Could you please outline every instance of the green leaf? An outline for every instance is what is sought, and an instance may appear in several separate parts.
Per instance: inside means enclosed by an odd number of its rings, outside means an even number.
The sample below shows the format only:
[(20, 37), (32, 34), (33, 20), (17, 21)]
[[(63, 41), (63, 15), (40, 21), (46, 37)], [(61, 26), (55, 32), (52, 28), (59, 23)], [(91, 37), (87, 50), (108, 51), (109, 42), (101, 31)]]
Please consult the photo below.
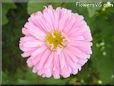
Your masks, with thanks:
[(113, 33), (113, 28), (111, 24), (111, 21), (110, 23), (108, 22), (104, 19), (103, 18), (105, 17), (100, 17), (102, 16), (98, 17), (97, 17), (95, 21), (98, 19), (100, 20), (96, 22), (93, 23), (96, 24), (96, 27), (94, 27), (96, 31), (96, 34), (94, 35), (93, 48), (93, 52), (92, 57), (91, 59), (94, 66), (98, 72), (99, 74), (99, 78), (102, 82), (103, 84), (112, 83), (114, 80), (114, 76), (113, 78), (114, 73), (114, 69), (113, 64), (114, 59), (113, 55), (114, 55), (112, 51), (113, 51), (113, 45), (114, 43), (112, 43), (113, 34), (112, 31)]
[(33, 0), (29, 0), (28, 3), (28, 7), (27, 8), (28, 14), (31, 14), (38, 11), (42, 11), (43, 10), (45, 6), (52, 5), (54, 9), (55, 8), (61, 6), (62, 3), (61, 2), (59, 3), (55, 3), (41, 2), (36, 2)]
[[(55, 84), (59, 85), (57, 84), (61, 85), (64, 85), (65, 84), (67, 80), (65, 79), (61, 80), (63, 79), (59, 79), (57, 80), (52, 77), (50, 78), (43, 78), (39, 76), (38, 75), (33, 73), (31, 70), (32, 69), (27, 70), (25, 75), (23, 75), (26, 80), (25, 83), (28, 84), (26, 83), (28, 80), (28, 83), (33, 84), (47, 84), (45, 85), (49, 84), (48, 85)], [(23, 74), (23, 73), (22, 72), (22, 74)], [(19, 75), (19, 74), (18, 73), (18, 75)], [(31, 76), (31, 77), (30, 78), (30, 76)], [(22, 79), (23, 79), (23, 78), (22, 77)], [(20, 81), (20, 80), (19, 79), (19, 81)], [(22, 80), (21, 79), (21, 81), (22, 81)]]
[[(51, 84), (64, 85), (67, 81), (67, 79), (59, 79), (57, 80), (52, 77), (50, 78), (43, 78), (39, 76), (38, 75), (33, 73), (31, 69), (27, 69), (25, 73), (21, 70), (17, 70), (17, 72), (15, 76), (19, 78), (17, 78), (17, 83), (20, 84), (40, 84), (53, 85)], [(20, 77), (20, 75), (21, 75), (21, 76)]]
[(7, 13), (9, 9), (16, 8), (16, 5), (13, 3), (3, 3), (2, 6), (2, 23), (3, 25), (7, 23), (8, 21), (7, 17)]
[(100, 9), (100, 7), (87, 7), (89, 17), (93, 17), (96, 13), (96, 11)]
[(45, 5), (46, 7), (47, 3), (36, 3), (31, 1), (33, 0), (29, 0), (28, 3), (28, 7), (27, 8), (28, 14), (31, 14), (38, 11), (42, 11)]
[(101, 52), (98, 48), (98, 51), (94, 50), (96, 51), (94, 55), (95, 55), (94, 58), (92, 58), (93, 63), (99, 73), (100, 80), (104, 83), (110, 83), (110, 81), (114, 81), (114, 78), (112, 76), (114, 75), (114, 71), (113, 64), (114, 59), (111, 55), (111, 54), (112, 53), (107, 51), (106, 54), (102, 54), (106, 51)]

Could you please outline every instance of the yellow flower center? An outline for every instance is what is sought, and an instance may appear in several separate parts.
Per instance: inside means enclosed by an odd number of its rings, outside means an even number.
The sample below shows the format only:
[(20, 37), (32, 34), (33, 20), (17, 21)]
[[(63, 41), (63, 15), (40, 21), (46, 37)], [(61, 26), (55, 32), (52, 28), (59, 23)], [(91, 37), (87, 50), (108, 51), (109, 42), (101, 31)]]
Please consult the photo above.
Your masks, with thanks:
[(60, 48), (66, 47), (65, 46), (65, 41), (66, 41), (64, 37), (61, 33), (62, 32), (56, 31), (55, 32), (51, 32), (47, 34), (46, 39), (47, 46), (52, 50), (57, 50), (55, 49), (59, 47)]

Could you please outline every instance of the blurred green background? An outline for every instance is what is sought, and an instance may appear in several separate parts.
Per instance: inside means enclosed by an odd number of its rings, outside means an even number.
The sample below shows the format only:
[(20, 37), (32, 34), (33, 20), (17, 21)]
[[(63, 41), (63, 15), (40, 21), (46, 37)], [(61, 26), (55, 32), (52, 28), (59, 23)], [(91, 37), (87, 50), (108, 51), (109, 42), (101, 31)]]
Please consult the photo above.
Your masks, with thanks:
[[(113, 55), (114, 47), (114, 20), (114, 3), (112, 8), (110, 5), (104, 7), (104, 4), (107, 4), (103, 2), (101, 7), (84, 7), (76, 6), (76, 2), (70, 3), (64, 3), (66, 2), (60, 3), (31, 3), (30, 1), (26, 3), (17, 3), (11, 2), (13, 3), (8, 3), (6, 2), (2, 3), (2, 84), (45, 84), (52, 85), (50, 84), (62, 85), (71, 84), (69, 85), (89, 84), (114, 84), (114, 53)], [(92, 33), (93, 39), (93, 44), (92, 49), (93, 53), (91, 56), (90, 60), (83, 66), (81, 71), (76, 75), (71, 75), (71, 77), (65, 79), (63, 78), (56, 80), (52, 77), (48, 79), (49, 78), (42, 78), (31, 72), (31, 69), (27, 67), (26, 63), (26, 59), (22, 58), (20, 54), (22, 53), (19, 48), (19, 38), (23, 36), (21, 30), (31, 13), (41, 10), (46, 6), (48, 5), (50, 4), (55, 8), (60, 6), (63, 7), (70, 9), (75, 13), (76, 12), (84, 16), (85, 19), (90, 27)]]

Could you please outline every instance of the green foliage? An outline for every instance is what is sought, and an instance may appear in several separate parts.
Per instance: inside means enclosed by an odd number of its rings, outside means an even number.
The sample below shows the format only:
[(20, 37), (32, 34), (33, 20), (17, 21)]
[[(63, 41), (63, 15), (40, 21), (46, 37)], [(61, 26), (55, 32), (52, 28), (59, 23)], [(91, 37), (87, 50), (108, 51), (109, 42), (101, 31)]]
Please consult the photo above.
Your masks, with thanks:
[(87, 7), (89, 17), (93, 17), (96, 13), (96, 11), (100, 8), (98, 7)]
[(28, 13), (29, 14), (31, 14), (35, 12), (43, 10), (44, 6), (46, 6), (46, 3), (36, 3), (29, 1), (28, 4), (28, 9), (27, 7)]
[(13, 8), (17, 8), (16, 7), (14, 3), (4, 3), (2, 6), (2, 21), (3, 19), (2, 24), (4, 24), (8, 23), (7, 14), (8, 10)]
[[(3, 60), (2, 58), (3, 63), (2, 78), (3, 84), (46, 84), (50, 85), (54, 84), (59, 85), (63, 85), (68, 84), (72, 85), (83, 84), (114, 84), (114, 65), (113, 67), (114, 56), (113, 52), (114, 50), (113, 46), (114, 42), (114, 36), (113, 32), (114, 26), (114, 7), (110, 7), (105, 9), (105, 11), (102, 11), (103, 7), (99, 8), (94, 8), (80, 7), (75, 5), (75, 3), (35, 3), (30, 1), (27, 3), (3, 3), (3, 10), (2, 17), (3, 17), (2, 21), (4, 25), (2, 25), (3, 31), (2, 35), (3, 37)], [(30, 70), (26, 65), (26, 59), (24, 59), (20, 56), (21, 52), (19, 49), (18, 45), (20, 37), (22, 36), (21, 29), (27, 20), (30, 15), (31, 14), (35, 12), (43, 10), (44, 6), (50, 5), (48, 4), (50, 4), (55, 8), (60, 6), (63, 7), (70, 9), (75, 13), (76, 12), (84, 16), (85, 19), (91, 30), (93, 38), (93, 44), (92, 49), (93, 53), (89, 61), (83, 66), (81, 71), (76, 75), (70, 75), (72, 76), (64, 80), (63, 78), (56, 80), (51, 77), (52, 78), (42, 78), (31, 72), (31, 68)]]
[[(103, 83), (106, 83), (114, 81), (114, 78), (112, 78), (113, 73), (114, 75), (113, 61), (114, 59), (112, 51), (113, 52), (112, 48), (113, 50), (112, 46), (113, 46), (112, 40), (114, 39), (112, 39), (113, 35), (112, 31), (113, 29), (111, 28), (113, 28), (110, 23), (112, 22), (107, 22), (109, 21), (105, 20), (100, 16), (101, 17), (96, 17), (99, 18), (99, 21), (95, 22), (97, 24), (96, 28), (98, 28), (99, 34), (96, 33), (96, 35), (94, 35), (94, 40), (96, 41), (93, 41), (93, 45), (94, 43), (93, 48), (94, 49), (93, 52), (94, 50), (93, 54), (93, 58), (91, 58), (92, 61), (94, 65), (99, 73), (99, 76)], [(97, 38), (100, 37), (99, 39)]]
[(17, 72), (16, 70), (15, 75), (12, 75), (7, 72), (3, 72), (3, 76), (2, 74), (3, 78), (3, 84), (15, 84), (13, 83), (20, 84), (45, 84), (43, 85), (47, 84), (45, 85), (49, 84), (47, 85), (56, 84), (64, 85), (65, 84), (67, 80), (63, 79), (65, 80), (61, 79), (55, 80), (55, 79), (51, 77), (52, 78), (46, 78), (38, 77), (36, 74), (32, 73), (33, 72), (29, 69), (30, 70), (27, 69), (23, 71), (19, 69), (17, 69)]
[(29, 15), (30, 14), (31, 14), (38, 11), (41, 11), (46, 7), (44, 6), (51, 5), (55, 8), (59, 6), (61, 6), (62, 3), (54, 3), (44, 2), (46, 3), (41, 2), (37, 2), (37, 3), (33, 0), (29, 0), (27, 10)]

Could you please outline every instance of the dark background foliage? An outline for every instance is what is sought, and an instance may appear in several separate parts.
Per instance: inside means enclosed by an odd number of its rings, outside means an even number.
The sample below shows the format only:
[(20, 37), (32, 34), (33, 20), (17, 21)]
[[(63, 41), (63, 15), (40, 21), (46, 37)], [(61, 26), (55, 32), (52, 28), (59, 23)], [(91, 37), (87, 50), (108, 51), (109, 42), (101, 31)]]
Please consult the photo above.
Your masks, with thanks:
[[(73, 84), (71, 85), (80, 84), (114, 84), (114, 53), (113, 55), (114, 48), (113, 43), (114, 45), (114, 35), (113, 31), (114, 27), (114, 7), (108, 7), (106, 8), (102, 7), (104, 6), (95, 8), (96, 7), (90, 8), (92, 7), (82, 7), (78, 6), (74, 3), (31, 3), (30, 1), (26, 3), (13, 3), (15, 2), (9, 3), (2, 3), (2, 51), (2, 84), (58, 84), (62, 85), (69, 84)], [(26, 63), (26, 59), (23, 59), (20, 54), (22, 53), (19, 48), (19, 38), (23, 36), (21, 30), (31, 13), (38, 11), (43, 9), (43, 6), (45, 6), (49, 5), (50, 4), (55, 8), (59, 6), (64, 7), (70, 9), (74, 12), (76, 12), (84, 16), (85, 19), (90, 27), (92, 33), (93, 39), (93, 44), (92, 49), (93, 53), (90, 60), (83, 66), (81, 71), (76, 75), (70, 75), (72, 76), (64, 80), (63, 78), (56, 80), (52, 77), (48, 79), (49, 78), (42, 78), (31, 72), (31, 69), (27, 67)], [(101, 5), (105, 4), (107, 3), (101, 3), (103, 4)]]

